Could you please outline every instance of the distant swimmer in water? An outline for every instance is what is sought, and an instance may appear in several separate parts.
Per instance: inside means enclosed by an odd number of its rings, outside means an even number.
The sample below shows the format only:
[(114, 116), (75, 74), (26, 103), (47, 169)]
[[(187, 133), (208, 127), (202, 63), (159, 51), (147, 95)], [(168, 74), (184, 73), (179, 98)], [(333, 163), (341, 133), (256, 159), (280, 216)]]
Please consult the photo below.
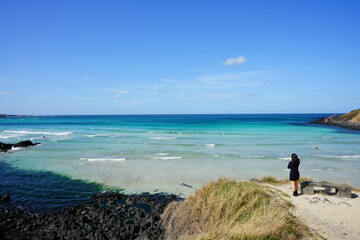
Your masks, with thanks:
[(318, 145), (315, 145), (315, 149), (318, 150)]
[(43, 136), (44, 139), (47, 137)]

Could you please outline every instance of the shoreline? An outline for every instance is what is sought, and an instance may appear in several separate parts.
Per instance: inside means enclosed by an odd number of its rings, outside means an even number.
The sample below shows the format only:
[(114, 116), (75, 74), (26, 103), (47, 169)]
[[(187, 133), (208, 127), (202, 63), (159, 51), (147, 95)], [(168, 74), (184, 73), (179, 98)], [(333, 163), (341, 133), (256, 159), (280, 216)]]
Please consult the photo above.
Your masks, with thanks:
[[(9, 208), (0, 207), (0, 239), (51, 239), (84, 238), (107, 239), (111, 238), (124, 239), (165, 239), (165, 229), (161, 221), (161, 217), (166, 207), (174, 201), (182, 203), (185, 199), (173, 194), (161, 193), (149, 194), (151, 193), (133, 194), (129, 195), (116, 192), (106, 192), (93, 195), (84, 203), (62, 208), (62, 209), (39, 214), (27, 212), (17, 207)], [(237, 182), (252, 182), (272, 188), (280, 193), (283, 198), (291, 203), (288, 207), (290, 212), (309, 227), (310, 231), (314, 235), (312, 239), (324, 238), (329, 240), (342, 239), (352, 240), (360, 237), (360, 231), (357, 227), (359, 223), (356, 213), (360, 210), (360, 203), (359, 192), (354, 191), (351, 199), (342, 198), (332, 195), (326, 195), (322, 194), (291, 196), (292, 190), (289, 182), (281, 179), (279, 184), (268, 183), (262, 179), (252, 179), (251, 181), (237, 180)]]

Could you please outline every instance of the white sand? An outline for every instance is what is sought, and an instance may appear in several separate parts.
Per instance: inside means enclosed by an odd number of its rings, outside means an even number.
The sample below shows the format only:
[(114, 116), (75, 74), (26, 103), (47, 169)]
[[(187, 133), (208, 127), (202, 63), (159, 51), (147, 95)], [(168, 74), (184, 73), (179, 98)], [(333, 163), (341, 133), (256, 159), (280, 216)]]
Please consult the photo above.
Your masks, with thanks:
[(292, 196), (292, 190), (290, 184), (274, 187), (290, 195), (289, 199), (295, 206), (293, 214), (299, 218), (315, 232), (319, 234), (323, 237), (329, 240), (341, 239), (352, 240), (360, 239), (360, 193), (356, 192), (353, 192), (353, 198), (342, 198), (332, 195), (320, 194), (318, 193), (314, 195), (301, 195), (297, 197)]

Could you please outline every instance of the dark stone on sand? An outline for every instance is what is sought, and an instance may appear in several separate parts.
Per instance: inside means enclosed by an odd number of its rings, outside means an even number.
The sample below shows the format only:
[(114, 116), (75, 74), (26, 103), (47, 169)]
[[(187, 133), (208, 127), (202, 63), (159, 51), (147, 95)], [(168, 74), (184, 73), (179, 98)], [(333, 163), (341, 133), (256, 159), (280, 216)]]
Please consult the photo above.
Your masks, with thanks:
[(183, 183), (179, 185), (184, 186), (190, 188), (194, 188), (192, 186), (185, 183)]
[(23, 148), (31, 146), (34, 146), (39, 144), (41, 143), (34, 143), (29, 140), (25, 140), (27, 141), (22, 141), (18, 143), (14, 144), (9, 144), (0, 142), (0, 152), (7, 152), (7, 151), (12, 149), (13, 147), (18, 148)]
[(90, 200), (83, 204), (74, 206), (57, 211), (38, 215), (28, 213), (19, 209), (12, 209), (0, 208), (0, 239), (126, 239), (130, 240), (135, 239), (149, 239), (160, 240), (165, 239), (164, 233), (164, 229), (161, 223), (161, 215), (168, 204), (173, 201), (181, 201), (181, 199), (175, 195), (159, 194), (133, 195), (126, 195), (114, 192), (108, 192), (92, 196)]

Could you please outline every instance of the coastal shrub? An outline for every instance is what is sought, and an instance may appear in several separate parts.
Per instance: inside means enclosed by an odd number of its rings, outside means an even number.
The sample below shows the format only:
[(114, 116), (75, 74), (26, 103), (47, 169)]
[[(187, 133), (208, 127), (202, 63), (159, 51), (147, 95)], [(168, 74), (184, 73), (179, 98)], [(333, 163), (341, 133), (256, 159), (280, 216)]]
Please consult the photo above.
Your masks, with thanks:
[(254, 182), (244, 181), (238, 182), (234, 180), (224, 179), (219, 179), (218, 181), (209, 183), (193, 195), (189, 196), (183, 203), (175, 202), (168, 205), (162, 216), (162, 221), (166, 231), (167, 239), (214, 239), (218, 240), (237, 239), (241, 240), (250, 239), (298, 239), (307, 233), (306, 228), (302, 223), (289, 212), (289, 206), (283, 198), (276, 191), (271, 191), (269, 187), (262, 186)]

